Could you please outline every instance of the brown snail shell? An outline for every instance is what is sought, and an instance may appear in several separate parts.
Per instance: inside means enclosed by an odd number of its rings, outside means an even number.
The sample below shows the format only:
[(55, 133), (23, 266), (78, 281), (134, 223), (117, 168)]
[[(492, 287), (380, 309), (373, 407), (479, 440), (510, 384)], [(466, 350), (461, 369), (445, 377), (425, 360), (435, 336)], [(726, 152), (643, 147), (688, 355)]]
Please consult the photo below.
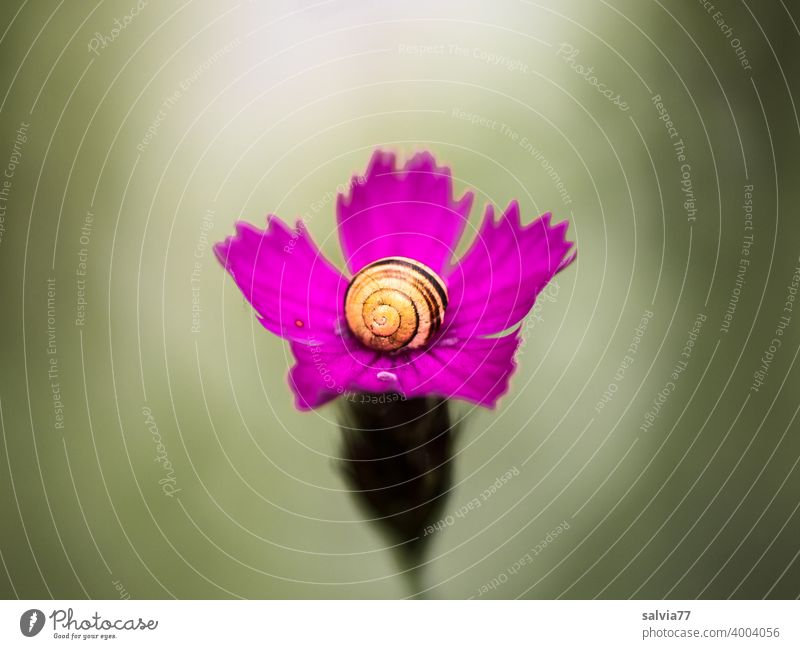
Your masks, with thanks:
[(399, 257), (391, 257), (378, 260), (366, 266), (354, 276), (345, 295), (345, 314), (348, 325), (352, 332), (366, 346), (381, 351), (395, 351), (406, 347), (417, 348), (426, 344), (441, 326), (448, 299), (446, 286), (439, 276), (427, 266), (409, 258)]

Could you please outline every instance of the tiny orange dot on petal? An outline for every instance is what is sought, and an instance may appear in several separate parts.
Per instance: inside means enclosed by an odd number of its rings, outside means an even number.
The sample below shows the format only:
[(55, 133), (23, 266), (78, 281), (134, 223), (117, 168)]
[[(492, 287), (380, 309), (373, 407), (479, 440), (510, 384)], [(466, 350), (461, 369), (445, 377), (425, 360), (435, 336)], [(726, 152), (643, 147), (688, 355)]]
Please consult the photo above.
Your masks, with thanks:
[(295, 319), (295, 324), (298, 328), (302, 328), (304, 325), (303, 321), (298, 319), (296, 321)]

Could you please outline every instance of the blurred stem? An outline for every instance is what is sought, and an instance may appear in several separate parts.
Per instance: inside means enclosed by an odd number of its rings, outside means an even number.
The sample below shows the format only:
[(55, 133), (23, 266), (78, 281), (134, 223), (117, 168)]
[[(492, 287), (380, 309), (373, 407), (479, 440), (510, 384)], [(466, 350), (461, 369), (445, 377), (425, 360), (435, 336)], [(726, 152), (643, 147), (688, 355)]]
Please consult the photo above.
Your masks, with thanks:
[(420, 555), (413, 558), (404, 553), (399, 553), (400, 558), (399, 563), (408, 584), (410, 591), (410, 599), (429, 599), (429, 593), (426, 589), (424, 576), (425, 578), (426, 567), (423, 563), (424, 555)]
[(424, 561), (430, 536), (424, 534), (425, 528), (438, 520), (452, 484), (452, 459), (454, 432), (447, 400), (432, 397), (405, 399), (398, 395), (364, 395), (344, 399), (340, 423), (344, 445), (344, 473), (353, 490), (354, 497), (393, 544), (401, 544), (396, 550), (396, 557), (414, 597), (424, 598)]

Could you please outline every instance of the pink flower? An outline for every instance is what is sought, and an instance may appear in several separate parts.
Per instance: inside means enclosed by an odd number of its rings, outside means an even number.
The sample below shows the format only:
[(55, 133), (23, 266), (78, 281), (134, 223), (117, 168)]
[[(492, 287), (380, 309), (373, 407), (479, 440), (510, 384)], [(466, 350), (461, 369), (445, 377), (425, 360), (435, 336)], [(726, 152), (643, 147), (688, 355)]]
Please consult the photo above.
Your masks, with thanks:
[(349, 196), (338, 195), (337, 212), (340, 240), (349, 271), (354, 275), (372, 263), (389, 257), (418, 262), (423, 273), (445, 297), (440, 329), (432, 327), (428, 338), (419, 346), (406, 346), (388, 351), (372, 347), (353, 331), (345, 315), (345, 298), (350, 281), (322, 255), (300, 220), (293, 229), (271, 214), (264, 232), (243, 221), (236, 224), (236, 234), (215, 246), (216, 255), (254, 308), (263, 327), (290, 341), (296, 363), (288, 374), (298, 409), (313, 409), (346, 392), (398, 393), (408, 398), (430, 394), (463, 399), (491, 408), (508, 389), (521, 323), (545, 285), (576, 258), (565, 238), (568, 222), (551, 225), (549, 212), (526, 226), (521, 223), (518, 204), (513, 200), (498, 221), (489, 204), (479, 231), (468, 251), (453, 265), (452, 258), (466, 224), (473, 197), (471, 191), (454, 201), (450, 169), (438, 166), (430, 152), (419, 153), (398, 169), (394, 153), (375, 151), (364, 177), (354, 177)]

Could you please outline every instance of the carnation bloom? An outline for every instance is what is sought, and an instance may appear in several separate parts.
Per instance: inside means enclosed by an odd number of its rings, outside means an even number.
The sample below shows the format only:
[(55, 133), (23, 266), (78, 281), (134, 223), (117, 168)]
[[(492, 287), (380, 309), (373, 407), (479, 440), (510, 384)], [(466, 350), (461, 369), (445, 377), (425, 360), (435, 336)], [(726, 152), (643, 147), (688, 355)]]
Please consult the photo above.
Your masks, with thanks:
[[(338, 232), (350, 278), (323, 257), (301, 220), (293, 229), (271, 214), (264, 232), (245, 222), (236, 223), (236, 234), (215, 245), (215, 253), (257, 313), (263, 327), (289, 341), (296, 362), (289, 373), (289, 383), (295, 394), (297, 407), (304, 410), (317, 407), (344, 393), (397, 393), (407, 398), (428, 395), (463, 399), (491, 408), (508, 388), (509, 379), (514, 370), (521, 323), (545, 285), (576, 258), (565, 238), (568, 222), (551, 225), (549, 213), (523, 226), (517, 202), (513, 200), (498, 220), (491, 204), (470, 248), (456, 263), (451, 262), (467, 221), (474, 194), (467, 192), (457, 201), (453, 196), (450, 169), (438, 165), (430, 152), (417, 153), (400, 169), (392, 152), (375, 151), (364, 176), (354, 176), (348, 195), (339, 194), (337, 204)], [(418, 264), (421, 281), (429, 278), (435, 289), (420, 293), (429, 308), (434, 296), (442, 308), (440, 327), (430, 326), (428, 338), (419, 335), (421, 325), (414, 324), (415, 345), (386, 350), (365, 344), (347, 317), (345, 301), (351, 279), (366, 267), (391, 257), (393, 277)], [(382, 336), (391, 322), (383, 317), (366, 323)], [(379, 310), (391, 308), (378, 299)], [(402, 323), (392, 311), (396, 329)]]

